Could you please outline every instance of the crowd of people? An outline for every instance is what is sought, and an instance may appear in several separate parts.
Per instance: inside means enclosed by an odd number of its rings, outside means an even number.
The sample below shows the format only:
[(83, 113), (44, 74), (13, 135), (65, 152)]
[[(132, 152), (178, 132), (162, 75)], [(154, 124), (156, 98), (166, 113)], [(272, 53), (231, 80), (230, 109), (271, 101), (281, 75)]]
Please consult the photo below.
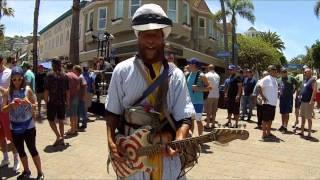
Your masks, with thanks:
[[(293, 112), (293, 104), (295, 104), (295, 114), (296, 118), (292, 127), (293, 132), (304, 137), (305, 121), (308, 120), (308, 133), (306, 139), (311, 138), (312, 122), (314, 115), (314, 102), (317, 102), (317, 107), (320, 108), (320, 80), (312, 76), (312, 70), (305, 66), (304, 69), (304, 75), (298, 75), (294, 77), (290, 75), (285, 67), (278, 69), (275, 65), (270, 65), (267, 70), (262, 73), (261, 79), (254, 77), (254, 73), (250, 68), (242, 69), (233, 65), (228, 66), (229, 77), (225, 79), (223, 84), (220, 81), (220, 76), (214, 70), (214, 65), (210, 64), (204, 71), (208, 73), (202, 72), (203, 66), (199, 59), (193, 58), (188, 61), (188, 65), (184, 68), (190, 96), (196, 112), (194, 117), (198, 127), (198, 134), (201, 135), (204, 130), (211, 130), (216, 127), (214, 122), (217, 122), (215, 118), (217, 112), (221, 85), (224, 86), (224, 101), (228, 113), (227, 122), (222, 126), (234, 128), (238, 128), (239, 119), (243, 121), (252, 121), (252, 111), (256, 105), (257, 115), (257, 125), (256, 129), (262, 129), (262, 139), (267, 139), (275, 136), (270, 132), (273, 120), (275, 119), (276, 107), (279, 99), (279, 111), (281, 115), (281, 125), (278, 130), (284, 133), (288, 133), (289, 114)], [(206, 125), (204, 127), (201, 121), (203, 110), (208, 114), (205, 120)], [(300, 133), (296, 132), (298, 131), (299, 117), (301, 117), (301, 122)], [(234, 124), (231, 123), (234, 119)]]
[[(35, 121), (42, 121), (43, 116), (41, 112), (42, 103), (44, 100), (46, 107), (47, 117), (50, 126), (56, 137), (56, 141), (51, 146), (64, 145), (64, 136), (76, 136), (79, 131), (84, 131), (87, 127), (88, 117), (87, 113), (92, 101), (92, 97), (96, 90), (96, 84), (95, 80), (100, 71), (108, 64), (99, 62), (104, 62), (103, 58), (99, 58), (95, 64), (98, 66), (99, 70), (90, 69), (86, 66), (83, 67), (67, 63), (64, 67), (59, 59), (52, 59), (52, 71), (49, 72), (40, 64), (35, 75), (31, 69), (32, 67), (28, 62), (24, 62), (20, 65), (14, 64), (10, 64), (6, 67), (6, 60), (0, 55), (0, 100), (1, 104), (0, 119), (0, 143), (3, 154), (3, 159), (0, 164), (0, 168), (10, 165), (8, 154), (9, 144), (11, 141), (10, 147), (14, 155), (14, 161), (13, 170), (18, 171), (20, 167), (19, 156), (23, 167), (23, 171), (18, 177), (18, 179), (24, 179), (30, 177), (31, 173), (29, 168), (27, 155), (24, 149), (24, 142), (30, 153), (38, 171), (37, 179), (45, 179), (41, 167), (41, 161), (36, 146), (36, 134)], [(64, 121), (66, 116), (70, 117), (70, 128), (66, 133), (64, 130)], [(58, 122), (58, 127), (55, 123)]]
[[(308, 120), (308, 133), (307, 137), (311, 137), (314, 100), (318, 100), (320, 108), (320, 91), (317, 96), (318, 86), (310, 68), (306, 67), (303, 76), (295, 77), (289, 76), (286, 68), (281, 68), (280, 76), (276, 66), (270, 65), (259, 81), (252, 69), (241, 69), (234, 65), (229, 65), (227, 69), (229, 76), (223, 83), (213, 64), (207, 66), (206, 72), (202, 71), (202, 63), (196, 58), (189, 59), (184, 73), (172, 63), (166, 60), (164, 50), (165, 40), (170, 34), (172, 23), (160, 6), (153, 4), (145, 4), (138, 9), (132, 19), (132, 27), (138, 39), (138, 55), (120, 63), (114, 68), (101, 57), (92, 68), (106, 72), (113, 71), (105, 104), (108, 146), (111, 158), (117, 164), (125, 161), (121, 153), (121, 149), (116, 142), (116, 132), (127, 136), (133, 134), (137, 128), (148, 125), (154, 125), (153, 130), (154, 136), (149, 140), (153, 143), (166, 143), (171, 140), (180, 140), (191, 136), (196, 122), (198, 129), (198, 135), (202, 135), (204, 130), (210, 131), (218, 126), (216, 116), (218, 109), (219, 100), (222, 94), (228, 112), (227, 120), (224, 125), (230, 128), (239, 128), (239, 120), (252, 121), (254, 104), (257, 108), (257, 129), (262, 129), (262, 140), (274, 137), (270, 130), (275, 116), (278, 98), (280, 101), (280, 112), (282, 120), (282, 124), (279, 130), (284, 133), (288, 132), (289, 116), (293, 109), (293, 102), (295, 98), (296, 120), (293, 127), (295, 132), (301, 115), (301, 126), (299, 135), (304, 136), (305, 126), (305, 121)], [(24, 146), (26, 144), (38, 171), (37, 179), (44, 179), (40, 157), (36, 147), (36, 135), (35, 120), (41, 119), (41, 101), (45, 102), (49, 124), (56, 137), (53, 146), (64, 145), (64, 139), (66, 135), (71, 136), (77, 135), (78, 131), (87, 129), (88, 109), (91, 105), (93, 95), (103, 77), (98, 74), (90, 72), (89, 68), (69, 63), (63, 66), (60, 60), (52, 58), (52, 71), (46, 74), (43, 66), (39, 66), (36, 75), (32, 72), (31, 65), (25, 62), (20, 66), (16, 65), (6, 68), (4, 58), (0, 56), (0, 100), (1, 104), (0, 119), (0, 144), (4, 155), (0, 167), (9, 166), (8, 147), (8, 141), (13, 142), (14, 170), (18, 171), (20, 166), (19, 157), (23, 166), (23, 171), (17, 179), (29, 178), (31, 174)], [(139, 172), (129, 176), (134, 179), (170, 179), (183, 178), (184, 165), (180, 161), (179, 150), (168, 146), (164, 151), (148, 158), (156, 168), (150, 173)], [(121, 118), (129, 111), (136, 111), (142, 108), (143, 115)], [(64, 120), (67, 114), (70, 118), (70, 129), (65, 132), (64, 127)], [(202, 120), (203, 110), (207, 113), (204, 126)], [(224, 86), (224, 94), (220, 93), (220, 85)], [(159, 121), (160, 126), (155, 125), (154, 121)], [(98, 102), (100, 94), (96, 96)], [(118, 176), (122, 172), (116, 172)]]

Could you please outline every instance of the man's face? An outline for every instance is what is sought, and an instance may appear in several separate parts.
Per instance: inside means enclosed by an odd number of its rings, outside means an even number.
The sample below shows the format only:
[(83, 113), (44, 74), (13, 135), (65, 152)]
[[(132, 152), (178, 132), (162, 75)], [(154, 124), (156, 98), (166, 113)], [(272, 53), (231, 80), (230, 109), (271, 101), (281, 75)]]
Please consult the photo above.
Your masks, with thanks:
[(277, 71), (278, 70), (274, 69), (270, 71), (270, 75), (274, 77), (277, 77), (278, 75)]
[(247, 77), (252, 78), (253, 76), (252, 72), (246, 72), (247, 76)]
[(138, 38), (139, 54), (144, 61), (147, 62), (154, 63), (160, 60), (160, 58), (163, 58), (164, 54), (164, 49), (165, 45), (163, 37), (163, 33), (162, 30), (151, 30), (149, 31), (144, 31), (140, 32)]
[(189, 68), (191, 72), (199, 71), (198, 70), (198, 69), (197, 65), (193, 64), (189, 64)]
[(304, 74), (306, 78), (310, 78), (311, 76), (311, 70), (306, 70), (305, 69)]
[(281, 74), (282, 77), (287, 77), (288, 73), (287, 75), (287, 71), (282, 71)]
[(233, 69), (228, 69), (229, 76), (230, 75), (234, 75), (235, 74), (235, 70)]
[(41, 73), (43, 73), (44, 69), (42, 66), (39, 66), (38, 68), (38, 72)]

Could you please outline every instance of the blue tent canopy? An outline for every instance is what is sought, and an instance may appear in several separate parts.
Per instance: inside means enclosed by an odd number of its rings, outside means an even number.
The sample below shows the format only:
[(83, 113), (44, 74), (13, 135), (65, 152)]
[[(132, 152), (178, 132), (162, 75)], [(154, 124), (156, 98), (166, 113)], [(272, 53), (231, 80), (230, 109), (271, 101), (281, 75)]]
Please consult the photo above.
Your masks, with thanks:
[(45, 68), (48, 69), (52, 69), (52, 65), (51, 61), (49, 62), (44, 62), (39, 65), (41, 65)]

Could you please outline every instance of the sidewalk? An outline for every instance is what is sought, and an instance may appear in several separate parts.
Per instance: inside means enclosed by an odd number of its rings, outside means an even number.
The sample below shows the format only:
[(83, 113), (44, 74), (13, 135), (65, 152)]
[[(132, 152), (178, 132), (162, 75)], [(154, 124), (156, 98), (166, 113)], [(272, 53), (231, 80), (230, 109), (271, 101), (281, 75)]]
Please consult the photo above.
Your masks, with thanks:
[[(208, 149), (205, 149), (205, 153), (201, 153), (198, 164), (187, 174), (188, 179), (320, 179), (320, 146), (319, 142), (320, 136), (320, 115), (316, 112), (316, 119), (313, 120), (314, 137), (313, 142), (302, 138), (293, 134), (283, 134), (276, 130), (272, 132), (280, 139), (275, 142), (261, 142), (261, 131), (254, 129), (256, 123), (240, 122), (247, 125), (246, 129), (250, 132), (250, 136), (248, 140), (244, 141), (238, 140), (230, 142), (229, 145), (218, 145), (215, 143), (208, 143)], [(53, 148), (51, 145), (55, 139), (47, 120), (37, 124), (37, 146), (42, 160), (43, 168), (46, 178), (51, 179), (116, 179), (111, 165), (108, 174), (106, 166), (108, 150), (107, 150), (106, 127), (104, 119), (92, 116), (89, 118), (95, 121), (88, 123), (87, 132), (80, 132), (78, 136), (65, 140), (67, 145), (63, 148)], [(0, 177), (12, 179), (16, 179), (17, 174), (13, 173), (11, 168), (12, 164), (7, 168), (0, 169)], [(219, 110), (217, 116), (217, 121), (223, 125), (226, 121), (226, 110)], [(272, 128), (279, 129), (281, 120), (277, 110), (277, 116)], [(30, 157), (29, 162), (33, 175), (32, 177), (36, 177), (36, 170)], [(291, 114), (289, 131), (294, 120), (294, 116)], [(66, 124), (65, 128), (66, 130), (70, 127)], [(10, 154), (11, 161), (12, 163), (12, 154)], [(254, 122), (257, 117), (253, 117)], [(2, 160), (2, 153), (0, 157)]]

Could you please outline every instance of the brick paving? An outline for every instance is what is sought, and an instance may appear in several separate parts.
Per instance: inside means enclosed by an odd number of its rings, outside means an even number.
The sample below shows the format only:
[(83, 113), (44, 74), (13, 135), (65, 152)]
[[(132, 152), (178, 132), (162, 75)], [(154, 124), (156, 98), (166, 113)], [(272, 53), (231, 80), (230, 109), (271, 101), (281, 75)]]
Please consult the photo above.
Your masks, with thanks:
[[(313, 120), (314, 137), (313, 141), (303, 139), (296, 135), (292, 134), (283, 134), (277, 131), (272, 131), (280, 140), (276, 142), (261, 142), (261, 131), (254, 129), (256, 123), (240, 122), (247, 124), (247, 129), (250, 133), (249, 139), (245, 141), (237, 140), (232, 142), (227, 145), (219, 145), (215, 143), (208, 143), (208, 148), (200, 155), (199, 162), (187, 175), (188, 179), (320, 179), (320, 146), (319, 142), (320, 136), (320, 115), (316, 112), (316, 119)], [(116, 179), (111, 165), (109, 175), (106, 167), (107, 151), (106, 129), (105, 122), (102, 117), (91, 116), (90, 118), (93, 122), (88, 123), (88, 127), (86, 132), (80, 132), (78, 136), (66, 140), (67, 145), (63, 148), (54, 148), (50, 145), (54, 142), (55, 138), (50, 128), (47, 120), (37, 124), (37, 145), (43, 164), (43, 168), (46, 178), (51, 179)], [(12, 172), (11, 166), (0, 169), (0, 177), (4, 179), (15, 179), (17, 175)], [(222, 124), (226, 122), (226, 110), (218, 110), (217, 120)], [(272, 128), (279, 128), (281, 119), (278, 113)], [(29, 162), (34, 178), (36, 175), (36, 170), (30, 158)], [(291, 115), (290, 128), (295, 116)], [(13, 156), (10, 154), (11, 162)], [(253, 117), (254, 122), (257, 117)], [(68, 124), (65, 128), (68, 129)], [(289, 128), (290, 132), (293, 129)], [(0, 156), (2, 160), (2, 153)]]

